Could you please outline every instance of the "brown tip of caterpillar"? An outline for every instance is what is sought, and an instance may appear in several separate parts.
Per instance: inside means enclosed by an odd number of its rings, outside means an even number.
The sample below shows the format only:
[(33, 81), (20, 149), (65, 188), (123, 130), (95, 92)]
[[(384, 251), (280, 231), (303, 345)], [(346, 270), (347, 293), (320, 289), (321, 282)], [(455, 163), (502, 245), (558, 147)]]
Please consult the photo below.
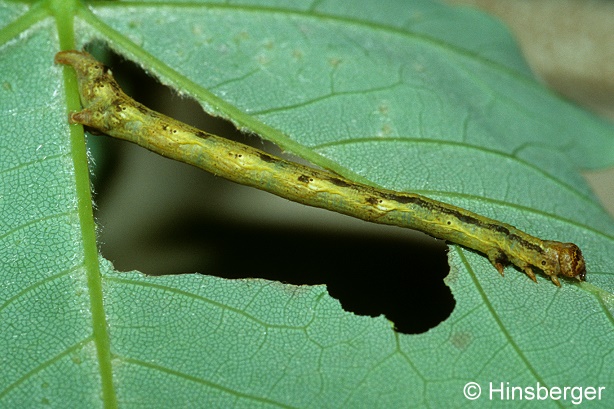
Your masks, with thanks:
[(558, 259), (558, 269), (552, 274), (548, 274), (555, 278), (557, 275), (561, 275), (572, 278), (576, 278), (581, 281), (586, 281), (586, 268), (584, 259), (581, 251), (579, 247), (572, 243), (564, 243), (553, 241), (543, 241), (547, 248), (555, 253)]
[(537, 280), (535, 275), (533, 271), (530, 266), (527, 265), (523, 270), (525, 273), (530, 279), (536, 283), (537, 283)]
[(556, 286), (561, 287), (561, 286), (560, 282), (556, 276), (550, 276), (551, 281), (556, 285)]
[(579, 247), (572, 243), (561, 243), (559, 260), (561, 268), (561, 274), (562, 274), (568, 277), (576, 277), (581, 281), (586, 281), (586, 268), (584, 259), (581, 251)]
[(508, 262), (506, 255), (498, 249), (491, 249), (486, 253), (490, 262), (504, 278), (504, 270), (505, 266)]
[(74, 66), (78, 65), (79, 62), (84, 59), (94, 59), (88, 53), (75, 50), (67, 50), (58, 52), (55, 56), (54, 62), (58, 64), (62, 64)]

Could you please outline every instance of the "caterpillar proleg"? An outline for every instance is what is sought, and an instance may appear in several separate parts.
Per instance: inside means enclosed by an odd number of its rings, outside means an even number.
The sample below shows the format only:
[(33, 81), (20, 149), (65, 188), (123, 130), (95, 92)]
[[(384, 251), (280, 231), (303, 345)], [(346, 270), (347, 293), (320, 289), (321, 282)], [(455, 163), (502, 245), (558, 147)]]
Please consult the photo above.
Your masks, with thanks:
[(70, 122), (82, 124), (114, 137), (135, 143), (161, 155), (187, 163), (235, 182), (264, 190), (293, 201), (338, 212), (372, 222), (399, 226), (422, 231), (432, 236), (468, 247), (486, 255), (494, 267), (503, 275), (505, 265), (512, 263), (536, 281), (534, 269), (541, 270), (559, 287), (559, 275), (584, 281), (586, 274), (585, 263), (580, 249), (575, 244), (538, 239), (512, 226), (474, 213), (452, 205), (430, 199), (421, 195), (376, 188), (346, 179), (332, 172), (312, 168), (276, 157), (257, 149), (204, 132), (154, 111), (128, 97), (120, 88), (107, 68), (87, 53), (76, 51), (62, 51), (56, 55), (55, 62), (72, 66), (77, 74), (82, 110), (70, 114)]

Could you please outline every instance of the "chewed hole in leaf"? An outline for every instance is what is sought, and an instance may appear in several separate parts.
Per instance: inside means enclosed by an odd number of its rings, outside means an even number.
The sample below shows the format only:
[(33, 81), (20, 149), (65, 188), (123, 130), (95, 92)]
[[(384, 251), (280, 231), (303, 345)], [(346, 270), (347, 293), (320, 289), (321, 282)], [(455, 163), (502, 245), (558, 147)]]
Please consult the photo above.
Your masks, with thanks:
[[(228, 278), (262, 278), (297, 285), (326, 284), (330, 295), (338, 299), (345, 310), (361, 315), (376, 316), (385, 315), (400, 333), (420, 333), (434, 327), (449, 316), (454, 306), (452, 295), (443, 281), (449, 270), (443, 243), (406, 229), (375, 225), (330, 212), (293, 203), (270, 194), (229, 182), (187, 165), (160, 157), (139, 147), (103, 136), (88, 136), (88, 143), (98, 145), (108, 156), (97, 160), (95, 187), (102, 254), (121, 271), (136, 270), (155, 275), (198, 272)], [(147, 76), (133, 64), (116, 57), (110, 60), (114, 74), (126, 91), (145, 105), (210, 132), (243, 142), (279, 155), (278, 149), (256, 137), (241, 134), (229, 122), (206, 115), (197, 103), (180, 97)]]

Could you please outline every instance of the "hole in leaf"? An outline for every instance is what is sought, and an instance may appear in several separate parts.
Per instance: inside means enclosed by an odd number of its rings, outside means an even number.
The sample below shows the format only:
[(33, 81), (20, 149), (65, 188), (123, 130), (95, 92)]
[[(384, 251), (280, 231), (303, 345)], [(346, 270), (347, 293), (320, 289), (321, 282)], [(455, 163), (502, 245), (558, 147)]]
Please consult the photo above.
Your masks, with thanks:
[[(293, 203), (270, 194), (229, 182), (187, 165), (166, 159), (134, 145), (104, 136), (88, 136), (88, 144), (99, 147), (98, 164), (94, 178), (102, 254), (113, 262), (116, 268), (123, 271), (135, 269), (150, 274), (195, 272), (229, 278), (257, 277), (299, 285), (326, 284), (330, 295), (339, 300), (345, 310), (361, 315), (378, 316), (383, 314), (394, 323), (396, 330), (403, 333), (422, 333), (449, 317), (454, 305), (452, 296), (443, 279), (449, 271), (443, 243), (407, 229), (376, 225), (327, 211)], [(280, 154), (276, 148), (256, 137), (243, 135), (228, 122), (206, 115), (196, 102), (181, 98), (146, 75), (135, 65), (116, 56), (111, 59), (113, 73), (127, 92), (145, 105), (204, 130)]]

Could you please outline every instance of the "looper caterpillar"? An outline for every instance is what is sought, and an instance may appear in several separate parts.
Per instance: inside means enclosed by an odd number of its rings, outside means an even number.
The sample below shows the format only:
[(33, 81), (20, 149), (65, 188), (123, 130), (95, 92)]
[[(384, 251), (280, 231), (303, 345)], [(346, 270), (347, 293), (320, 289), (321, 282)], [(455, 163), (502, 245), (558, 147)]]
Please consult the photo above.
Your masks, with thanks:
[(410, 228), (484, 253), (496, 269), (503, 275), (505, 265), (511, 263), (520, 268), (535, 282), (534, 267), (541, 270), (559, 287), (558, 275), (585, 280), (585, 264), (581, 251), (575, 244), (538, 239), (510, 225), (420, 195), (380, 189), (351, 181), (329, 171), (318, 170), (279, 158), (254, 148), (207, 133), (151, 110), (124, 94), (107, 68), (86, 52), (73, 51), (60, 51), (55, 58), (55, 62), (72, 66), (77, 74), (81, 103), (85, 109), (70, 114), (70, 122), (82, 124), (114, 137), (132, 142), (164, 156), (190, 164), (232, 181), (264, 190), (293, 201), (342, 213), (368, 221)]

